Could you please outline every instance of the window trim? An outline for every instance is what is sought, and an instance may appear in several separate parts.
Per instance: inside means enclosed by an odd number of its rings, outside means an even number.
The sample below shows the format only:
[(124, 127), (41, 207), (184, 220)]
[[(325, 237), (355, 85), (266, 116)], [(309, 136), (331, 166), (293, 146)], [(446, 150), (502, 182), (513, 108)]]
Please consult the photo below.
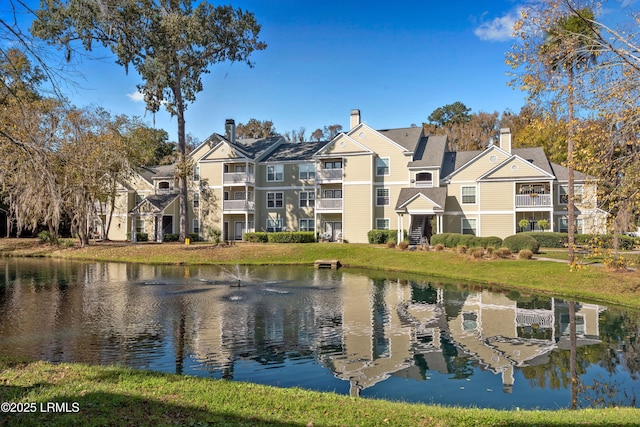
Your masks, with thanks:
[(192, 220), (192, 229), (194, 233), (198, 233), (200, 232), (200, 228), (199, 219), (195, 218), (193, 219)]
[[(313, 191), (300, 191), (299, 194), (299, 207), (302, 208), (311, 207), (315, 207), (315, 192)], [(303, 199), (303, 195), (307, 196)], [(303, 206), (303, 201), (306, 202)]]
[[(390, 175), (390, 171), (391, 165), (390, 157), (376, 157), (376, 176), (388, 176)], [(386, 173), (379, 174), (379, 170), (380, 166), (378, 164), (379, 161), (385, 161), (386, 159), (386, 165), (383, 167), (386, 167)]]
[[(461, 218), (461, 234), (464, 234), (477, 236), (477, 218)], [(465, 229), (465, 222), (466, 220), (470, 227)], [(473, 233), (465, 233), (465, 230), (469, 230)], [(473, 227), (471, 227), (472, 222), (473, 220)]]
[[(315, 232), (315, 219), (311, 218), (300, 218), (299, 221), (299, 231), (302, 231)], [(302, 224), (304, 222), (307, 224), (304, 228)], [(310, 223), (314, 226), (310, 228), (309, 226)]]
[[(301, 180), (314, 180), (316, 172), (315, 167), (315, 163), (300, 163), (299, 166), (298, 174), (298, 178)], [(304, 174), (307, 176), (303, 177), (303, 175)], [(305, 170), (302, 169), (304, 168)]]
[[(562, 206), (568, 205), (568, 184), (558, 184), (558, 205), (564, 205)], [(574, 184), (574, 203), (581, 203), (583, 198), (584, 192), (584, 184)], [(562, 201), (562, 197), (566, 197), (566, 201)], [(562, 192), (563, 187), (565, 192)], [(575, 191), (579, 189), (579, 191)]]
[[(381, 230), (390, 230), (390, 218), (376, 218), (376, 229)], [(380, 221), (382, 221), (386, 222), (386, 226), (380, 227), (379, 224)]]
[[(284, 220), (281, 218), (273, 218), (267, 217), (266, 220), (266, 228), (267, 232), (277, 232), (282, 230), (284, 226)], [(271, 227), (269, 226), (271, 222), (275, 226)]]
[[(269, 182), (280, 182), (284, 181), (284, 165), (282, 164), (276, 164), (274, 165), (267, 165), (266, 168), (266, 181)], [(270, 168), (274, 169), (273, 170), (273, 179), (270, 179)], [(278, 179), (278, 175), (280, 175), (280, 179)]]
[[(383, 188), (376, 188), (376, 206), (390, 206), (390, 202), (391, 196), (390, 188), (386, 187), (381, 187)], [(379, 193), (381, 191), (386, 191), (386, 196), (380, 196)], [(383, 199), (383, 203), (381, 204), (379, 203), (381, 198)], [(386, 199), (386, 203), (384, 203), (384, 199)]]
[[(469, 186), (471, 185), (462, 185), (460, 188), (460, 196), (461, 196), (460, 200), (461, 204), (466, 205), (473, 205), (477, 204), (477, 186), (475, 185)], [(466, 189), (469, 188), (473, 189), (473, 202), (465, 202), (465, 196), (469, 197), (471, 195), (465, 195), (464, 193), (464, 189)]]
[(200, 206), (200, 194), (196, 192), (196, 193), (193, 194), (192, 205), (193, 209), (195, 210), (199, 208)]
[[(284, 208), (284, 192), (280, 191), (268, 191), (270, 192), (266, 192), (266, 205), (267, 209), (280, 209)], [(272, 200), (270, 201), (269, 198), (270, 193), (274, 195)], [(278, 206), (278, 201), (280, 201), (281, 206)], [(273, 202), (273, 206), (270, 206), (270, 202), (272, 202)], [(280, 197), (276, 196), (280, 193)]]

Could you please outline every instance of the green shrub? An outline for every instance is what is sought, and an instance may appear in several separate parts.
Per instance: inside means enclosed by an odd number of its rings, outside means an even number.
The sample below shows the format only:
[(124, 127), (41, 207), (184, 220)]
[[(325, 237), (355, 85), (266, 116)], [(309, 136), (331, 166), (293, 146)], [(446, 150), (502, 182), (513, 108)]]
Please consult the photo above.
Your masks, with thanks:
[(431, 236), (430, 242), (432, 246), (434, 246), (438, 244), (444, 245), (446, 241), (446, 240), (451, 233), (442, 233), (440, 234), (435, 234)]
[(179, 239), (179, 234), (173, 233), (168, 233), (163, 235), (163, 241), (166, 242), (177, 242)]
[[(613, 249), (613, 235), (611, 234), (604, 235), (582, 234), (577, 234), (575, 237), (575, 242), (576, 244), (605, 249)], [(633, 237), (620, 234), (618, 237), (618, 245), (620, 250), (633, 250), (634, 246), (634, 239)]]
[(482, 247), (486, 249), (486, 248), (493, 247), (501, 247), (503, 243), (503, 239), (499, 237), (494, 236), (491, 236), (487, 237), (483, 237), (479, 238)]
[(47, 230), (42, 230), (44, 231), (39, 232), (37, 236), (38, 240), (39, 239), (40, 243), (47, 244), (56, 244), (58, 243), (58, 239), (52, 234)]
[(215, 228), (210, 228), (208, 234), (209, 234), (209, 238), (213, 243), (218, 244), (221, 242), (221, 232), (219, 229)]
[(566, 246), (568, 242), (568, 233), (552, 232), (526, 232), (524, 233), (518, 233), (520, 234), (530, 236), (534, 238), (538, 243), (539, 247), (552, 248), (562, 248)]
[[(368, 239), (369, 243), (374, 244), (384, 244), (389, 241), (393, 241), (397, 243), (397, 238), (398, 230), (389, 230), (373, 229), (368, 232)], [(404, 239), (406, 239), (407, 235), (406, 229), (404, 235)]]
[(147, 242), (148, 240), (148, 233), (143, 232), (140, 232), (136, 233), (136, 238), (138, 242)]
[(455, 248), (460, 245), (462, 244), (462, 240), (464, 239), (464, 235), (463, 234), (455, 233), (450, 233), (448, 237), (446, 238), (445, 242), (445, 246), (449, 248)]
[(268, 243), (309, 243), (315, 241), (315, 236), (314, 232), (272, 232), (268, 234)]
[(248, 233), (244, 233), (243, 237), (244, 241), (248, 242), (259, 243), (267, 243), (268, 239), (267, 234), (266, 232), (246, 232)]
[(189, 233), (189, 235), (188, 236), (191, 242), (196, 242), (200, 240), (199, 234), (197, 233)]
[(532, 253), (538, 253), (539, 248), (539, 244), (536, 239), (530, 236), (523, 233), (520, 233), (515, 235), (509, 236), (503, 240), (503, 245), (509, 248), (511, 252), (515, 253), (525, 249), (532, 251)]

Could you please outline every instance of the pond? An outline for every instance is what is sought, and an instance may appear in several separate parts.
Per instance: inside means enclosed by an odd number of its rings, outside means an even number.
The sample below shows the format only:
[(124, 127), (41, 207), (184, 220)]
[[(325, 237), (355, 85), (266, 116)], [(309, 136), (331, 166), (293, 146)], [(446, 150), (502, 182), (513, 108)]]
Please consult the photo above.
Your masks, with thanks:
[[(120, 364), (136, 368), (289, 387), (297, 387), (372, 398), (502, 409), (550, 409), (617, 405), (636, 406), (640, 392), (640, 316), (635, 312), (590, 303), (574, 302), (552, 297), (492, 291), (479, 287), (375, 271), (329, 270), (300, 267), (274, 267), (156, 266), (110, 263), (75, 263), (56, 260), (0, 259), (0, 354), (61, 362), (80, 362), (94, 364)], [(576, 335), (570, 334), (572, 319)], [(572, 374), (578, 379), (572, 389)]]

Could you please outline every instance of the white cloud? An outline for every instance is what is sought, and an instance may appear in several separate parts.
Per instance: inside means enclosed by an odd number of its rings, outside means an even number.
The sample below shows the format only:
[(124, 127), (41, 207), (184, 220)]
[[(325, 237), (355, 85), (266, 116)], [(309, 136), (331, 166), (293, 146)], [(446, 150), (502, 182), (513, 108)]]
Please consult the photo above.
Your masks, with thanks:
[(134, 102), (144, 102), (144, 96), (141, 92), (137, 91), (132, 93), (127, 94), (127, 97)]
[(490, 21), (482, 23), (474, 30), (474, 34), (482, 40), (493, 41), (505, 41), (511, 39), (514, 25), (520, 15), (519, 11), (517, 9), (516, 11), (512, 11), (501, 17), (497, 17)]

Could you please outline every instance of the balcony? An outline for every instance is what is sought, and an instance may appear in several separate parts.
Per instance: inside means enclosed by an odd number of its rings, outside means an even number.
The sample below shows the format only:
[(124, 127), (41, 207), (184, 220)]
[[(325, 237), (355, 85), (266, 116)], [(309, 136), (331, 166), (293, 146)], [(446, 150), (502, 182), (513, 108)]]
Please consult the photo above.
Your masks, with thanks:
[(315, 202), (315, 207), (316, 211), (341, 211), (343, 206), (343, 198), (324, 198), (322, 199), (317, 199)]
[(516, 208), (543, 207), (552, 207), (552, 198), (551, 194), (541, 194), (533, 193), (531, 194), (517, 194), (515, 197), (515, 204)]
[(343, 178), (343, 169), (341, 168), (339, 169), (320, 169), (316, 171), (316, 175), (315, 180), (319, 183), (341, 182)]
[(254, 185), (255, 183), (255, 174), (246, 172), (228, 172), (223, 174), (223, 184), (228, 185), (243, 185), (247, 184)]
[(247, 200), (223, 200), (223, 211), (243, 212), (248, 211), (255, 211), (255, 201)]

